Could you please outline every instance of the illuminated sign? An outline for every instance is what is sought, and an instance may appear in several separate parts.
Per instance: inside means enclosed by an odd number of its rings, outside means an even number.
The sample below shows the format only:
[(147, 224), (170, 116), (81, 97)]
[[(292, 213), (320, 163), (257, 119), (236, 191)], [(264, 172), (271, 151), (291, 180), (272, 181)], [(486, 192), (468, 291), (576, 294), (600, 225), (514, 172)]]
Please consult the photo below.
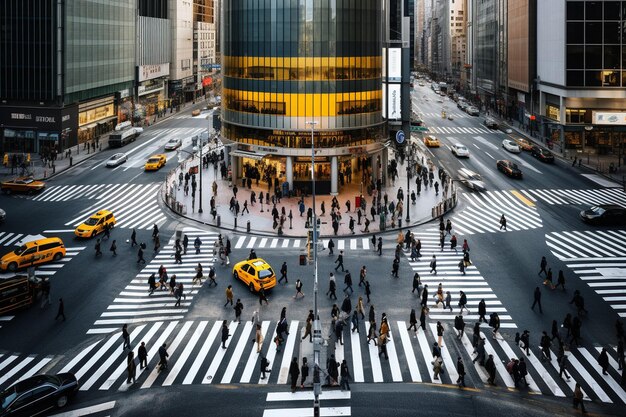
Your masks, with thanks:
[(391, 81), (401, 81), (401, 67), (402, 69), (401, 62), (402, 62), (401, 57), (401, 48), (388, 48), (388, 79)]
[(605, 125), (626, 125), (626, 112), (600, 112), (592, 111), (592, 119), (594, 124)]

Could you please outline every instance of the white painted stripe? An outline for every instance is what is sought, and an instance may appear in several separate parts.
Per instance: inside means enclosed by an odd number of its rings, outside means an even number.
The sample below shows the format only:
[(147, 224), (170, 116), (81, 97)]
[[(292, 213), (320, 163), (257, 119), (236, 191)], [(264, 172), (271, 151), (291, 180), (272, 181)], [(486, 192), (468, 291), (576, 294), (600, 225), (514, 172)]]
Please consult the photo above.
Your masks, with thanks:
[(245, 243), (246, 237), (247, 236), (240, 236), (237, 241), (234, 247), (235, 249), (239, 249), (242, 248), (243, 244)]
[(283, 239), (281, 248), (285, 248), (289, 246), (289, 240), (287, 239)]
[(262, 238), (259, 243), (258, 247), (261, 248), (265, 248), (266, 244), (267, 244), (268, 238)]
[[(233, 337), (229, 337), (223, 345), (227, 348), (223, 348), (220, 342), (218, 348), (213, 357), (213, 359), (201, 383), (204, 384), (208, 384), (214, 382), (214, 377), (223, 359)], [(228, 327), (231, 335), (235, 333), (238, 323), (233, 320)], [(220, 327), (220, 337), (221, 335), (221, 325)], [(221, 336), (219, 340), (221, 342)]]
[[(368, 344), (370, 358), (373, 377), (373, 382), (383, 382), (383, 377), (380, 359), (378, 355), (378, 348), (374, 345)], [(365, 321), (365, 326), (366, 334), (369, 334), (370, 323)]]
[(256, 243), (257, 237), (250, 237), (250, 238), (246, 247), (249, 248), (253, 248), (255, 243)]
[[(148, 353), (148, 358), (158, 357), (158, 350), (165, 342), (178, 323), (177, 321), (169, 324), (165, 331), (161, 334)], [(170, 357), (174, 357), (174, 354), (194, 322), (189, 321), (185, 323), (172, 343), (167, 346), (167, 350)], [(142, 385), (140, 389), (148, 388), (152, 386), (160, 373), (158, 365), (157, 364)], [(121, 391), (127, 390), (129, 386), (123, 382), (119, 389)], [(149, 369), (147, 368), (137, 370), (137, 378), (145, 370)]]
[(208, 321), (201, 321), (196, 328), (191, 338), (186, 344), (185, 348), (175, 363), (170, 369), (165, 380), (162, 385), (165, 386), (171, 386), (182, 369), (192, 352), (201, 336), (208, 324)]
[[(269, 392), (266, 397), (266, 402), (274, 402), (297, 401), (312, 401), (314, 398), (314, 393), (311, 391), (296, 391), (295, 393), (287, 392)], [(323, 391), (319, 396), (320, 400), (349, 400), (351, 397), (351, 391), (340, 391), (331, 390), (327, 391)]]
[[(417, 337), (420, 349), (423, 357), (426, 364), (430, 364), (433, 360), (432, 352), (431, 347), (428, 342), (426, 336), (425, 331), (417, 331)], [(428, 371), (428, 377), (425, 376), (424, 380), (427, 382), (432, 380), (432, 383), (440, 384), (442, 383), (441, 378), (435, 379)], [(433, 368), (429, 365), (427, 365), (429, 369)]]
[(252, 329), (252, 322), (246, 322), (240, 336), (237, 344), (229, 362), (226, 369), (221, 381), (222, 384), (228, 384), (231, 382), (241, 357), (246, 346), (250, 346), (250, 333)]
[(352, 375), (355, 382), (364, 382), (364, 376), (363, 361), (361, 353), (360, 338), (360, 333), (350, 332), (351, 345), (352, 357), (352, 368), (353, 370)]
[(586, 348), (578, 348), (578, 350), (592, 367), (604, 381), (605, 381), (624, 403), (626, 403), (626, 393), (622, 387), (609, 375), (602, 374), (600, 366), (597, 364), (597, 360), (593, 356)]
[(13, 244), (23, 236), (26, 236), (23, 234), (16, 234), (14, 237), (4, 243), (5, 246), (9, 246)]
[(128, 318), (117, 319), (97, 320), (93, 325), (109, 325), (116, 324), (120, 325), (127, 324), (133, 324), (158, 321), (182, 320), (185, 316), (180, 315), (176, 315), (172, 316), (164, 316), (150, 317)]
[(51, 417), (77, 417), (84, 416), (101, 412), (108, 410), (113, 409), (116, 403), (115, 401), (107, 402), (74, 410), (52, 415)]
[[(555, 395), (564, 396), (564, 395), (544, 367), (540, 364), (534, 354), (530, 356), (525, 356), (530, 362), (551, 390), (555, 387), (557, 391), (552, 391)], [(507, 358), (519, 358), (520, 356), (516, 354), (508, 344), (502, 338), (496, 338), (497, 342), (503, 350)], [(526, 378), (529, 384), (530, 391), (536, 394), (541, 394), (541, 390), (535, 382), (529, 372)]]
[(301, 241), (299, 240), (294, 240), (294, 242), (293, 247), (295, 248), (299, 248), (301, 245)]
[(70, 362), (65, 366), (61, 369), (60, 373), (63, 373), (70, 372), (74, 367), (78, 363), (97, 345), (101, 342), (100, 341), (96, 341), (96, 342), (90, 345), (81, 351), (78, 355), (74, 356)]
[[(274, 327), (274, 331), (268, 334), (271, 340), (266, 354), (265, 356), (267, 360), (270, 365), (270, 368), (273, 368), (275, 355), (276, 357), (277, 350), (273, 341), (273, 337), (276, 333), (276, 327)], [(266, 378), (261, 380), (261, 375), (259, 375), (259, 379), (258, 384), (267, 385), (269, 381), (271, 375), (266, 373)]]
[(276, 248), (278, 243), (279, 239), (273, 238), (270, 245), (270, 248)]
[[(612, 403), (612, 400), (610, 398), (596, 381), (587, 371), (573, 354), (568, 355), (568, 359), (574, 370), (579, 373), (583, 381), (587, 383), (591, 389), (598, 397), (602, 402), (608, 403)], [(594, 369), (598, 366), (595, 358), (591, 364)]]
[(221, 328), (221, 322), (216, 321), (210, 331), (202, 347), (198, 353), (193, 363), (184, 379), (182, 383), (183, 385), (187, 385), (192, 384), (194, 379), (198, 372), (202, 363), (207, 356), (213, 342), (216, 336)]
[(396, 350), (394, 341), (396, 337), (392, 337), (392, 332), (390, 329), (389, 333), (390, 337), (388, 338), (387, 349), (389, 356), (389, 363), (391, 371), (392, 377), (393, 382), (402, 382), (403, 380), (399, 362), (398, 355)]
[(362, 238), (362, 243), (364, 251), (365, 250), (369, 250), (370, 248), (370, 240), (367, 238)]
[(4, 384), (5, 382), (11, 378), (20, 371), (27, 365), (34, 360), (34, 357), (27, 357), (24, 359), (18, 364), (9, 370), (0, 377), (0, 385)]
[[(447, 372), (451, 379), (451, 382), (455, 384), (458, 379), (459, 375), (456, 369), (456, 360), (453, 360), (449, 352), (447, 346), (446, 342), (441, 348), (442, 358)], [(437, 331), (436, 327), (436, 323), (429, 323), (429, 326), (433, 335), (436, 335)], [(441, 343), (444, 343), (443, 338)]]
[[(255, 339), (254, 344), (253, 342), (254, 347), (251, 351), (245, 366), (242, 376), (240, 380), (241, 383), (249, 383), (251, 379), (253, 373), (256, 368), (257, 360), (258, 362), (259, 355), (256, 351), (256, 329), (254, 329), (254, 335)], [(268, 321), (263, 321), (261, 324), (261, 332), (263, 336), (263, 341), (265, 339), (270, 322)]]
[(515, 385), (511, 377), (506, 370), (505, 366), (499, 358), (499, 356), (495, 350), (494, 350), (489, 341), (486, 337), (483, 332), (480, 332), (481, 337), (485, 339), (485, 350), (487, 358), (489, 354), (492, 354), (494, 358), (494, 362), (497, 371), (503, 381), (508, 388), (515, 388)]
[(410, 338), (407, 328), (406, 322), (402, 321), (397, 321), (398, 329), (404, 352), (406, 361), (406, 365), (408, 366), (411, 377), (412, 382), (422, 382), (419, 370)]
[(289, 330), (289, 334), (286, 341), (283, 352), (283, 356), (277, 382), (279, 384), (286, 384), (289, 374), (289, 368), (293, 353), (295, 344), (295, 339), (298, 337), (297, 332), (298, 326), (298, 322), (299, 321), (295, 320), (290, 323)]
[(345, 243), (344, 239), (339, 239), (337, 242), (337, 249), (340, 250), (345, 250)]
[[(474, 356), (474, 348), (468, 337), (466, 332), (464, 332), (461, 341), (467, 353), (470, 357)], [(488, 384), (488, 375), (486, 371), (483, 366), (476, 362), (473, 362), (474, 367), (480, 378), (484, 384)], [(485, 356), (485, 361), (487, 358)]]
[[(313, 417), (313, 410), (312, 406), (307, 408), (292, 408), (270, 409), (264, 410), (263, 417)], [(351, 407), (320, 407), (319, 412), (320, 417), (347, 416), (351, 416)]]
[(350, 239), (350, 249), (352, 250), (356, 250), (357, 248), (357, 240), (355, 239)]
[(40, 370), (52, 360), (52, 358), (50, 357), (46, 357), (41, 360), (19, 378), (18, 381), (22, 381), (23, 380), (31, 377), (40, 372)]

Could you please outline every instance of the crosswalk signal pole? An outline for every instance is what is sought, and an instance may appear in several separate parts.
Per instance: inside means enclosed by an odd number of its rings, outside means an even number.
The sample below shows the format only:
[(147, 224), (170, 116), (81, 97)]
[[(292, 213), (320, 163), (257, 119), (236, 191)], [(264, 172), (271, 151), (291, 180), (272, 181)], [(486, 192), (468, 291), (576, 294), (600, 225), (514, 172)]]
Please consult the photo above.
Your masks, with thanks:
[(312, 193), (313, 228), (313, 250), (314, 272), (314, 315), (313, 331), (314, 353), (314, 376), (313, 391), (314, 395), (313, 412), (314, 417), (320, 417), (320, 396), (321, 392), (320, 369), (321, 347), (322, 342), (321, 327), (319, 320), (318, 301), (318, 279), (317, 256), (317, 236), (318, 234), (315, 199), (316, 195), (315, 188), (315, 160), (314, 137), (314, 128), (317, 123), (316, 121), (305, 122), (311, 126), (311, 156), (312, 160), (311, 171)]

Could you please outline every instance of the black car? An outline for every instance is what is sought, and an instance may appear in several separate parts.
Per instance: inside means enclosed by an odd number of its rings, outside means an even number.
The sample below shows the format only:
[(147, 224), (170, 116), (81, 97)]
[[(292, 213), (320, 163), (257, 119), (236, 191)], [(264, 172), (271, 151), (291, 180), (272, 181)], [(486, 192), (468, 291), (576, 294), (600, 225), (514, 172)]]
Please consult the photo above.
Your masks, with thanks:
[(498, 170), (502, 172), (506, 175), (513, 178), (517, 178), (522, 179), (522, 171), (518, 168), (517, 164), (514, 163), (508, 160), (497, 160), (497, 166)]
[(69, 398), (77, 393), (79, 386), (76, 377), (70, 373), (62, 373), (55, 375), (37, 375), (18, 382), (0, 393), (0, 417), (11, 416), (33, 416), (41, 414), (51, 409), (64, 407), (67, 403)]
[(531, 151), (531, 155), (536, 158), (542, 161), (542, 162), (553, 163), (555, 159), (553, 154), (549, 150), (542, 148), (538, 147), (536, 145), (532, 147)]
[(585, 223), (603, 225), (622, 225), (626, 224), (626, 208), (615, 204), (604, 204), (602, 205), (594, 206), (586, 210), (580, 211), (580, 217)]

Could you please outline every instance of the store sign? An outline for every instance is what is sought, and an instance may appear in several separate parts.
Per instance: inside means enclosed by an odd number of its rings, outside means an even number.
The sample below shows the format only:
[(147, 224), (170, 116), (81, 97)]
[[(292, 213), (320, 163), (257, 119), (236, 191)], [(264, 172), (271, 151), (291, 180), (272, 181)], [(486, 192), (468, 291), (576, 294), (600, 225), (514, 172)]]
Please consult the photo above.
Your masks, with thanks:
[(552, 105), (546, 105), (546, 116), (551, 119), (558, 121), (560, 121), (560, 108)]
[(168, 62), (163, 64), (149, 65), (138, 66), (138, 81), (141, 82), (147, 80), (165, 76), (168, 76), (170, 72), (170, 67)]
[(12, 127), (32, 127), (44, 129), (58, 130), (75, 127), (77, 117), (78, 105), (61, 108), (0, 108), (0, 123)]
[(93, 123), (106, 118), (111, 117), (115, 115), (114, 107), (113, 103), (107, 105), (101, 106), (88, 110), (79, 113), (79, 126), (82, 126)]
[(402, 64), (401, 66), (402, 59), (401, 48), (388, 48), (388, 79), (391, 81), (401, 81), (402, 73)]
[(599, 112), (593, 111), (592, 116), (593, 124), (604, 125), (626, 125), (626, 112)]
[(388, 93), (386, 98), (388, 106), (388, 120), (396, 120), (401, 119), (401, 84), (388, 84), (387, 89)]

